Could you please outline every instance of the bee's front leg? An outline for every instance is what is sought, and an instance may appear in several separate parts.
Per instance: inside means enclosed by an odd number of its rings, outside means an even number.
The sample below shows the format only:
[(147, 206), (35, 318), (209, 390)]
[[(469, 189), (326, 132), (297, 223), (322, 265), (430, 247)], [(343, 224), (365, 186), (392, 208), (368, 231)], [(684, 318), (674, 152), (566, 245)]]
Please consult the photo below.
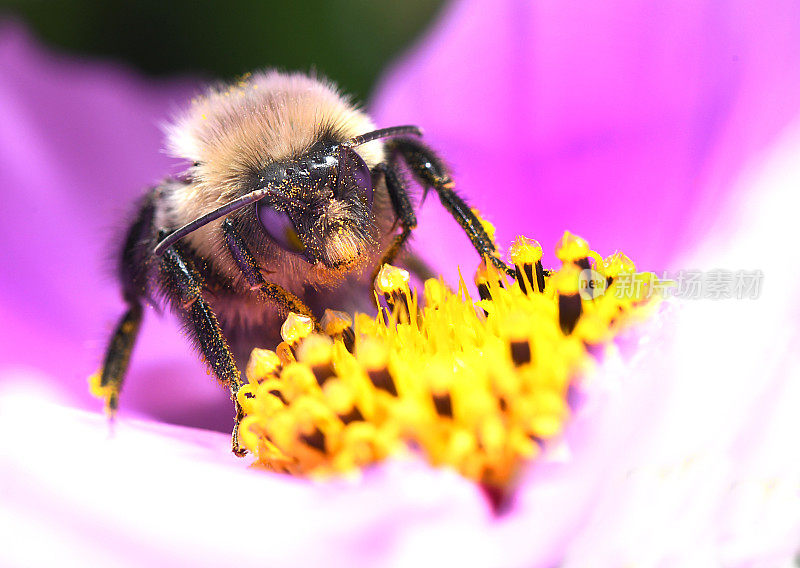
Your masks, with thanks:
[(230, 219), (226, 219), (222, 224), (222, 228), (228, 248), (233, 258), (252, 290), (258, 293), (262, 301), (271, 301), (277, 304), (282, 315), (292, 312), (308, 316), (316, 325), (317, 323), (311, 309), (295, 295), (276, 284), (266, 282), (254, 257)]
[(175, 311), (183, 318), (191, 335), (198, 345), (208, 365), (218, 378), (229, 386), (236, 413), (232, 437), (232, 451), (238, 456), (244, 456), (248, 452), (239, 444), (239, 425), (243, 417), (243, 412), (237, 398), (241, 383), (240, 375), (233, 356), (219, 324), (218, 319), (202, 295), (202, 278), (193, 264), (173, 246), (167, 249), (161, 258), (160, 271), (162, 282)]
[(512, 276), (516, 273), (498, 257), (496, 247), (478, 218), (466, 202), (454, 189), (455, 184), (442, 160), (429, 148), (418, 140), (411, 138), (396, 138), (387, 143), (391, 158), (390, 163), (401, 158), (407, 163), (417, 181), (426, 189), (433, 188), (438, 195), (442, 204), (460, 225), (481, 257), (488, 257), (497, 269)]
[(383, 174), (388, 193), (392, 204), (393, 209), (401, 226), (401, 232), (396, 237), (383, 256), (372, 276), (373, 282), (383, 264), (391, 263), (404, 246), (412, 231), (417, 225), (417, 218), (404, 180), (395, 167), (388, 164), (379, 164), (374, 170)]

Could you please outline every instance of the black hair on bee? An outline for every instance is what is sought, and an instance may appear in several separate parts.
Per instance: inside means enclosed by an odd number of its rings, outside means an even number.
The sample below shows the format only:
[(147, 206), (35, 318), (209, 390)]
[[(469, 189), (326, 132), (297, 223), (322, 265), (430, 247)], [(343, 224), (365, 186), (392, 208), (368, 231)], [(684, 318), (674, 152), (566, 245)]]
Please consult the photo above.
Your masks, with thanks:
[(371, 297), (371, 277), (383, 263), (392, 261), (402, 250), (417, 221), (400, 166), (403, 162), (425, 191), (433, 189), (470, 238), (478, 253), (493, 260), (501, 270), (509, 270), (496, 256), (493, 243), (468, 205), (454, 190), (454, 184), (442, 160), (418, 139), (423, 135), (415, 125), (377, 129), (371, 119), (328, 82), (307, 74), (266, 71), (206, 91), (167, 127), (169, 152), (191, 164), (183, 175), (164, 180), (143, 198), (120, 251), (118, 273), (127, 310), (111, 335), (99, 381), (107, 394), (107, 411), (115, 413), (125, 373), (142, 318), (144, 305), (159, 297), (179, 317), (214, 375), (229, 387), (236, 407), (233, 449), (238, 456), (244, 453), (238, 442), (238, 424), (242, 414), (235, 396), (241, 384), (240, 374), (252, 349), (277, 344), (282, 320), (290, 310), (316, 319), (325, 308), (351, 310), (364, 307)]

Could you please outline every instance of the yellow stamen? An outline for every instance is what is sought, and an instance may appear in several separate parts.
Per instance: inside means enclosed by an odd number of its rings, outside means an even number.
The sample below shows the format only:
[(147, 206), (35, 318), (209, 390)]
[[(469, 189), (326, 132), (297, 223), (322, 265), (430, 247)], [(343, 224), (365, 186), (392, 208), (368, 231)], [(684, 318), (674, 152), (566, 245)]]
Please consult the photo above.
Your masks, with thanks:
[(281, 328), (281, 336), (285, 342), (290, 345), (294, 345), (307, 336), (313, 331), (314, 327), (313, 320), (309, 317), (305, 315), (290, 312)]
[(538, 241), (520, 236), (516, 238), (509, 250), (509, 257), (512, 263), (516, 265), (534, 264), (542, 259), (543, 251), (541, 246)]
[[(384, 310), (375, 317), (327, 312), (320, 325), (324, 335), (313, 333), (312, 321), (292, 313), (282, 329), (283, 341), (274, 353), (255, 349), (247, 368), (248, 381), (239, 396), (246, 416), (241, 425), (241, 441), (264, 467), (299, 475), (317, 476), (351, 472), (401, 451), (417, 451), (434, 465), (450, 467), (496, 491), (509, 486), (524, 463), (540, 454), (540, 444), (560, 436), (571, 414), (566, 395), (596, 363), (592, 353), (610, 343), (621, 331), (650, 314), (658, 301), (655, 275), (633, 273), (633, 263), (619, 252), (604, 260), (582, 239), (566, 232), (557, 250), (563, 267), (548, 274), (541, 269), (541, 246), (531, 239), (518, 238), (509, 250), (511, 260), (527, 280), (524, 284), (507, 278), (484, 260), (474, 280), (481, 289), (481, 301), (473, 300), (462, 278), (454, 293), (439, 278), (426, 281), (421, 300), (409, 288), (409, 272), (384, 265), (375, 281), (376, 292), (395, 307), (388, 315)], [(587, 295), (581, 293), (581, 278), (589, 259), (594, 259), (593, 278), (611, 284)], [(642, 290), (628, 298), (614, 293), (624, 274), (642, 279)], [(397, 317), (402, 303), (404, 317)]]
[(352, 317), (344, 312), (327, 309), (324, 313), (323, 317), (320, 322), (321, 329), (326, 334), (333, 337), (340, 335), (345, 332), (346, 329), (351, 328), (353, 322)]
[(575, 261), (589, 256), (590, 249), (587, 241), (567, 231), (566, 230), (556, 248), (556, 255), (558, 259), (564, 263)]
[(255, 348), (252, 352), (246, 368), (246, 376), (253, 382), (261, 382), (269, 378), (274, 378), (279, 375), (282, 364), (281, 360), (275, 352), (264, 349)]
[(410, 280), (410, 276), (408, 271), (386, 264), (381, 267), (375, 281), (375, 289), (382, 294), (391, 294), (403, 291), (407, 288)]

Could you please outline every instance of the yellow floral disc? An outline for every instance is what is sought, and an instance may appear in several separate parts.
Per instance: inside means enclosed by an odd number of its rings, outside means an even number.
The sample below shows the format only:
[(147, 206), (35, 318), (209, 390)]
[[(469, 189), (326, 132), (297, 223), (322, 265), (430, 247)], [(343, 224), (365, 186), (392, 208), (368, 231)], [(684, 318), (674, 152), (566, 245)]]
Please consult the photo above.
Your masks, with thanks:
[(462, 279), (454, 292), (439, 279), (425, 281), (422, 299), (408, 287), (408, 273), (387, 265), (378, 273), (376, 295), (388, 304), (376, 317), (327, 312), (319, 335), (294, 313), (288, 316), (284, 340), (276, 353), (255, 349), (247, 368), (247, 382), (238, 394), (245, 416), (240, 429), (241, 440), (263, 467), (299, 475), (318, 476), (355, 471), (401, 451), (417, 451), (434, 465), (454, 468), (465, 476), (490, 487), (506, 487), (523, 463), (537, 457), (544, 442), (560, 436), (571, 413), (567, 394), (596, 365), (596, 357), (624, 329), (653, 313), (659, 299), (654, 275), (633, 273), (634, 264), (620, 252), (603, 259), (581, 238), (566, 232), (557, 249), (563, 266), (555, 271), (543, 270), (539, 243), (519, 236), (508, 251), (518, 278), (510, 279), (496, 270), (491, 262), (482, 262), (475, 279), (481, 299), (473, 299)]

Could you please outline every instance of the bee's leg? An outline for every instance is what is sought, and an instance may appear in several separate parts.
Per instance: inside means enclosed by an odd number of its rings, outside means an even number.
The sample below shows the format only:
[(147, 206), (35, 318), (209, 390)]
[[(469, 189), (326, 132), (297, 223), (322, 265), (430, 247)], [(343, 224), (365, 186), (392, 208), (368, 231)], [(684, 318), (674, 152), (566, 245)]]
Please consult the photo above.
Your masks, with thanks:
[(219, 379), (228, 384), (235, 407), (236, 414), (232, 437), (232, 450), (238, 456), (246, 455), (246, 451), (239, 443), (239, 425), (243, 417), (243, 412), (237, 398), (241, 383), (240, 375), (231, 352), (216, 316), (202, 296), (202, 279), (195, 266), (174, 247), (169, 247), (162, 257), (160, 268), (161, 277), (168, 294), (176, 309), (186, 321), (188, 330), (196, 341), (208, 365)]
[(383, 264), (391, 263), (400, 251), (409, 237), (411, 232), (417, 225), (417, 219), (404, 181), (394, 166), (386, 164), (379, 164), (375, 169), (383, 174), (389, 196), (394, 210), (402, 229), (385, 253), (372, 276), (373, 280)]
[(417, 180), (426, 188), (433, 188), (437, 193), (443, 206), (451, 213), (464, 230), (477, 252), (483, 257), (488, 257), (498, 269), (513, 276), (515, 271), (504, 264), (501, 259), (497, 257), (495, 244), (486, 232), (481, 222), (468, 205), (454, 190), (455, 184), (442, 160), (429, 148), (415, 139), (409, 138), (396, 138), (386, 143), (389, 150), (394, 156), (399, 155), (408, 164)]
[(146, 264), (145, 259), (150, 241), (154, 235), (154, 218), (157, 195), (157, 190), (153, 190), (142, 200), (124, 241), (119, 260), (118, 275), (122, 288), (122, 293), (128, 308), (118, 322), (107, 347), (99, 379), (95, 393), (104, 400), (106, 411), (112, 418), (118, 409), (120, 393), (133, 349), (140, 327), (143, 315), (142, 300), (149, 301), (146, 295)]
[(223, 231), (229, 251), (252, 290), (258, 293), (261, 300), (265, 302), (272, 301), (278, 305), (282, 315), (292, 312), (308, 316), (317, 324), (311, 309), (296, 296), (277, 284), (266, 282), (255, 259), (230, 219), (226, 219), (222, 224)]
[(134, 344), (138, 334), (142, 318), (142, 305), (137, 302), (131, 302), (128, 309), (119, 321), (108, 345), (100, 374), (98, 395), (104, 399), (106, 413), (113, 418), (118, 408), (119, 396)]

